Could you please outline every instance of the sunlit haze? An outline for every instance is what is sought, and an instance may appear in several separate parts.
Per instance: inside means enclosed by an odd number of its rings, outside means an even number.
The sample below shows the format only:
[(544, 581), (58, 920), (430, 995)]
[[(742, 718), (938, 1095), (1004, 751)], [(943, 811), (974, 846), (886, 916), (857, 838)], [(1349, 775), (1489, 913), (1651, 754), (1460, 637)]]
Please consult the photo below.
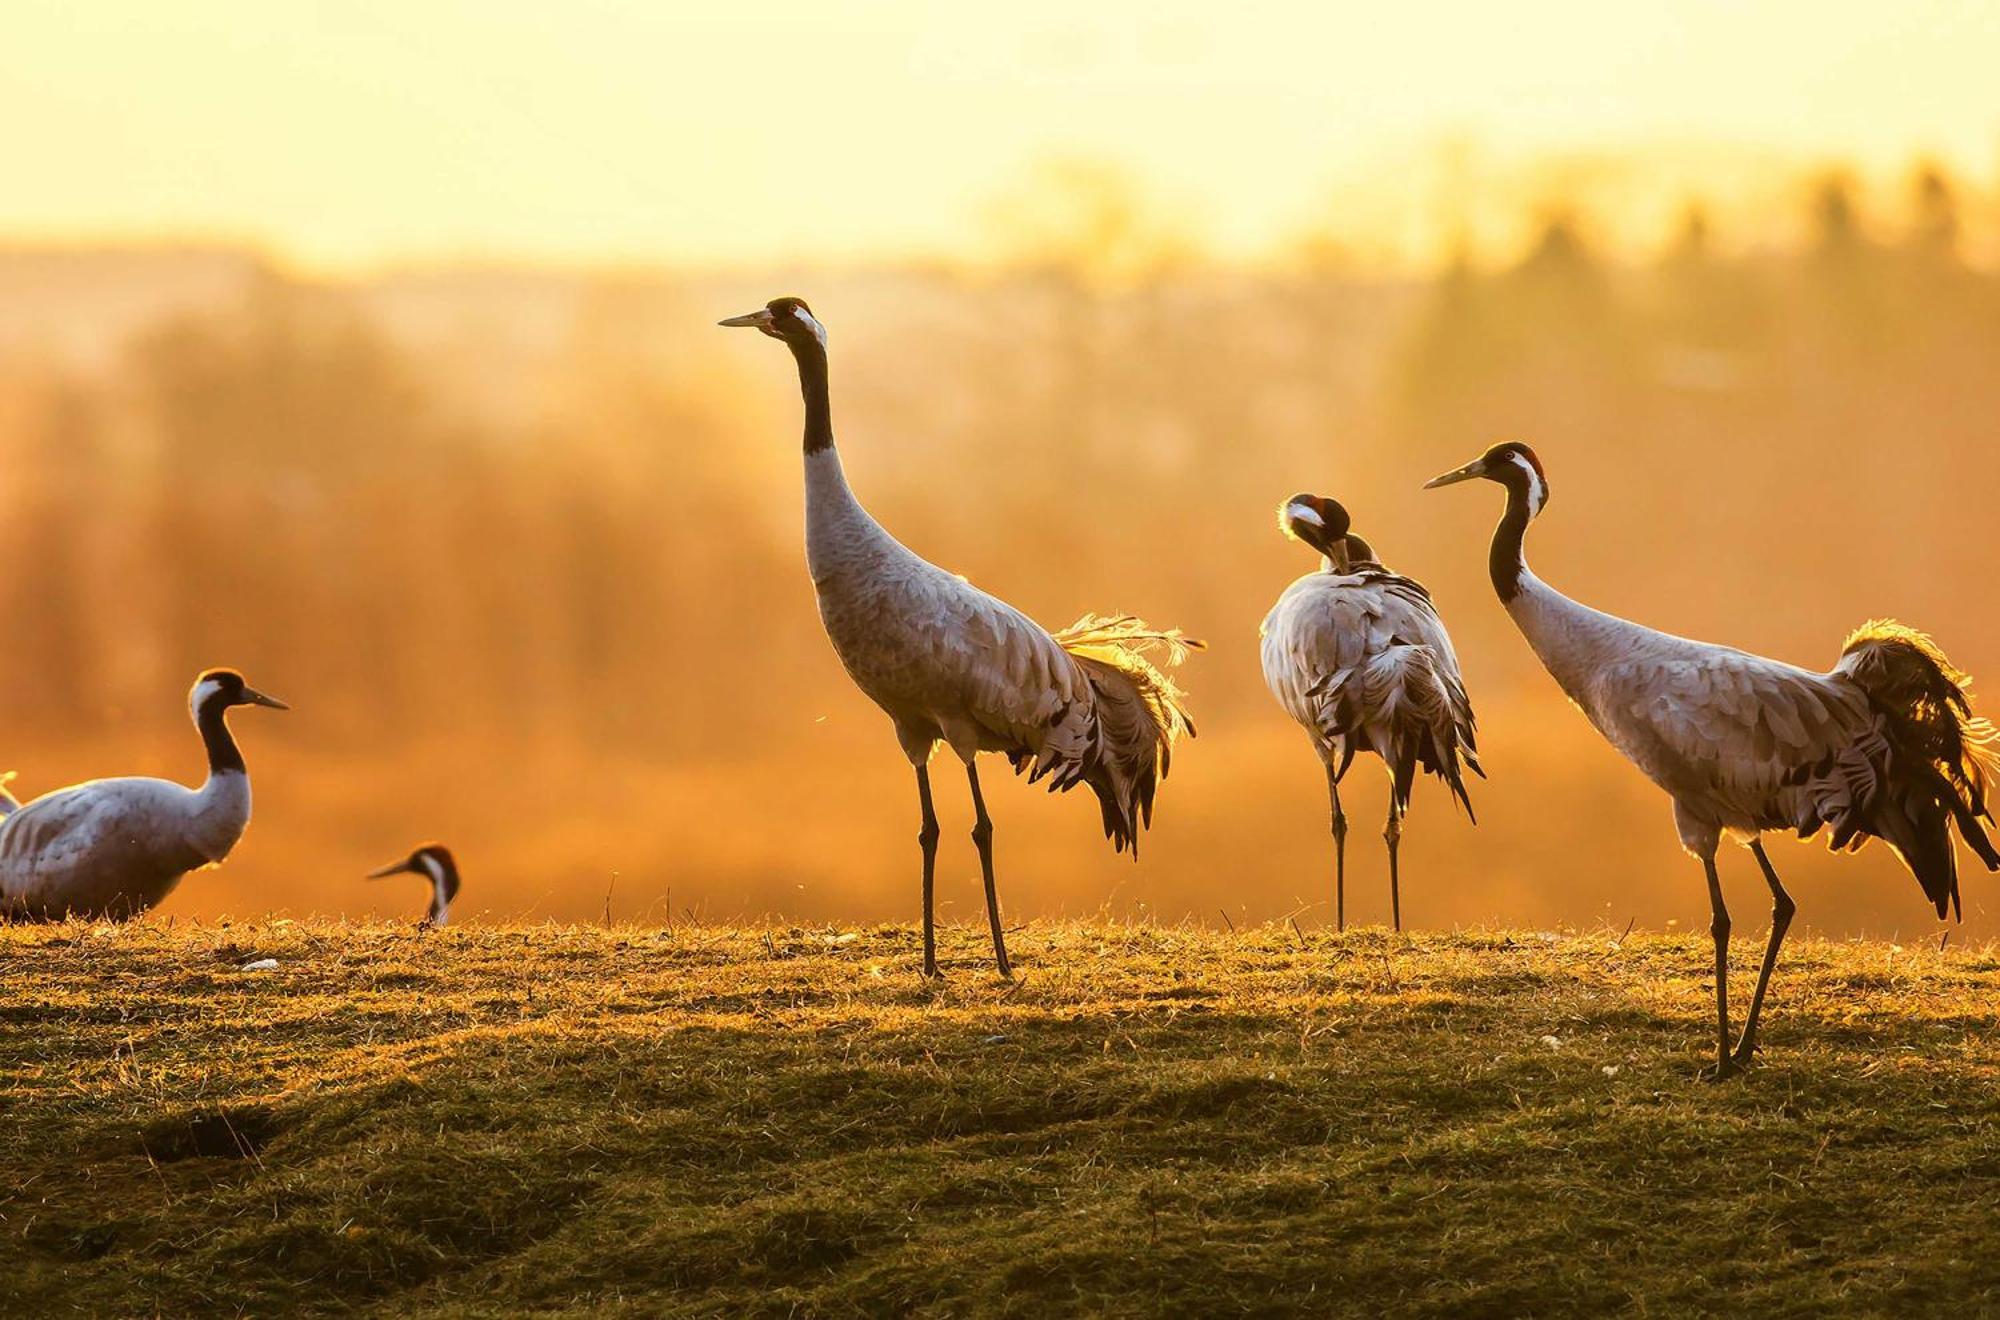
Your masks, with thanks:
[[(1209, 643), (1177, 673), (1201, 736), (1176, 750), (1138, 866), (1107, 848), (1096, 800), (985, 769), (1008, 919), (1097, 912), (1212, 923), (1336, 922), (1324, 773), (1260, 670), (1258, 627), (1287, 583), (1319, 562), (1272, 519), (1292, 491), (1337, 498), (1384, 560), (1434, 593), (1480, 723), (1476, 826), (1426, 777), (1400, 843), (1402, 913), (1409, 926), (1708, 923), (1700, 869), (1679, 851), (1667, 799), (1572, 710), (1495, 598), (1486, 565), (1498, 490), (1418, 488), (1501, 438), (1530, 441), (1547, 462), (1552, 502), (1529, 547), (1542, 579), (1620, 617), (1824, 670), (1857, 624), (1890, 616), (1934, 633), (1989, 712), (2000, 699), (2000, 554), (1976, 502), (1999, 485), (2000, 17), (1972, 4), (1397, 5), (360, 3), (9, 4), (0, 135), (0, 564), (0, 691), (27, 693), (0, 724), (0, 765), (23, 800), (102, 775), (199, 776), (186, 695), (196, 672), (228, 664), (294, 708), (237, 712), (256, 813), (239, 849), (165, 898), (161, 916), (422, 914), (428, 881), (362, 876), (433, 838), (465, 872), (450, 918), (915, 920), (919, 862), (910, 763), (828, 642), (801, 554), (800, 379), (780, 344), (716, 321), (798, 293), (827, 329), (837, 445), (861, 503), (906, 546), (1055, 630), (1088, 612), (1128, 613)], [(1886, 846), (1847, 859), (1787, 841), (1778, 864), (1799, 885), (1801, 930), (1933, 936), (1933, 909)], [(1346, 780), (1350, 920), (1389, 917), (1381, 766), (1365, 756)], [(986, 919), (964, 775), (938, 759), (938, 909), (949, 924)], [(1968, 874), (1965, 940), (2000, 932), (2000, 884)], [(1731, 852), (1724, 882), (1761, 904), (1763, 882)]]
[(1006, 241), (1006, 199), (1050, 159), (1085, 159), (1121, 168), (1202, 247), (1249, 260), (1284, 252), (1300, 232), (1323, 231), (1362, 254), (1404, 260), (1432, 253), (1483, 169), (1529, 201), (1551, 179), (1572, 187), (1616, 172), (1642, 215), (1607, 218), (1637, 243), (1662, 226), (1683, 180), (1746, 193), (1772, 185), (1771, 161), (1893, 169), (1922, 154), (1983, 180), (2000, 160), (2000, 11), (1978, 4), (1657, 3), (1262, 5), (1031, 2), (1004, 7), (765, 0), (749, 5), (458, 2), (285, 4), (235, 0), (80, 5), (29, 0), (8, 6), (8, 76), (0, 82), (0, 232), (25, 237), (228, 237), (261, 243), (309, 265), (347, 267), (411, 258), (524, 258), (583, 263), (979, 258)]

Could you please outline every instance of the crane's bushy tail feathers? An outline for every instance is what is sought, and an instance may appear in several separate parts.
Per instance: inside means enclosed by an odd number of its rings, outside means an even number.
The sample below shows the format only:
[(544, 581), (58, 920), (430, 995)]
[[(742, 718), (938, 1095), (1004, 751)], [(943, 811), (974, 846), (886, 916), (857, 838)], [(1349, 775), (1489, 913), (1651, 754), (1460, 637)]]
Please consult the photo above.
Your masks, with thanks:
[(1477, 822), (1465, 785), (1462, 767), (1484, 777), (1476, 752), (1476, 723), (1468, 697), (1458, 679), (1428, 644), (1394, 644), (1360, 664), (1326, 675), (1308, 693), (1316, 704), (1318, 732), (1330, 743), (1342, 741), (1352, 750), (1358, 734), (1388, 762), (1398, 810), (1406, 810), (1418, 768), (1441, 778), (1470, 818)]
[(19, 810), (22, 804), (11, 792), (11, 784), (18, 776), (18, 772), (10, 770), (0, 774), (0, 819), (8, 816)]
[[(1079, 782), (1088, 783), (1099, 800), (1106, 834), (1118, 852), (1130, 848), (1136, 861), (1140, 829), (1150, 825), (1157, 784), (1170, 770), (1172, 745), (1180, 735), (1195, 736), (1195, 727), (1186, 710), (1184, 694), (1162, 669), (1180, 664), (1190, 651), (1204, 647), (1175, 629), (1157, 629), (1132, 616), (1085, 616), (1052, 637), (1080, 667), (1094, 696), (1087, 745), (1080, 757), (1066, 763), (1050, 783), (1050, 791), (1065, 791)], [(1017, 773), (1032, 765), (1031, 782), (1051, 773), (1058, 765), (1021, 752), (1011, 757)]]
[(1877, 730), (1836, 767), (1846, 780), (1845, 809), (1831, 819), (1833, 849), (1858, 848), (1870, 834), (1884, 839), (1901, 855), (1942, 917), (1960, 908), (1952, 825), (1989, 870), (2000, 870), (2000, 855), (1980, 822), (1994, 822), (1985, 801), (1990, 777), (1996, 769), (1993, 725), (1972, 713), (1969, 680), (1925, 633), (1892, 621), (1872, 620), (1848, 637), (1835, 670), (1860, 687), (1881, 719)]

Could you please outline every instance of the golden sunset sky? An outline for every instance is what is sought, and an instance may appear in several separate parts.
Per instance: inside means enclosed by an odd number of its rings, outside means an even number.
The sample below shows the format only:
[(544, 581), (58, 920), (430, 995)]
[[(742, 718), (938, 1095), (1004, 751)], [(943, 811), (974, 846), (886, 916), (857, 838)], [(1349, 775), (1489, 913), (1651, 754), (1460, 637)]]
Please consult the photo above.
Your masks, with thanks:
[(1838, 158), (1888, 172), (1925, 153), (1985, 185), (2000, 159), (2000, 6), (1931, 0), (1889, 4), (1763, 2), (1238, 4), (1039, 0), (1004, 5), (768, 0), (729, 4), (482, 0), (10, 0), (0, 105), (0, 237), (62, 240), (173, 236), (245, 238), (328, 268), (436, 257), (718, 263), (977, 256), (995, 244), (994, 204), (1051, 158), (1113, 162), (1199, 241), (1228, 256), (1257, 257), (1317, 224), (1364, 250), (1406, 251), (1430, 241), (1423, 218), (1449, 202), (1449, 170), (1536, 159), (1557, 173), (1625, 172), (1635, 195), (1714, 180), (1753, 191), (1775, 160), (1803, 167)]

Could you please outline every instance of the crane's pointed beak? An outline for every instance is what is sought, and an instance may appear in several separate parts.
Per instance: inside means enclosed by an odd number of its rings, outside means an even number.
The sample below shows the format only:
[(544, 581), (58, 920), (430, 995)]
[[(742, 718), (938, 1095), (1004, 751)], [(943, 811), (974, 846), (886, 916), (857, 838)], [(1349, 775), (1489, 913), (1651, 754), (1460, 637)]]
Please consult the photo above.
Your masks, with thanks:
[(291, 708), (285, 703), (257, 690), (245, 687), (242, 694), (244, 701), (251, 704), (279, 710), (287, 710)]
[(417, 870), (410, 860), (406, 859), (367, 873), (366, 878), (374, 880), (404, 873), (413, 873)]
[(767, 307), (754, 312), (721, 320), (717, 324), (722, 327), (739, 328), (757, 328), (766, 330), (772, 325), (774, 318), (772, 311)]
[(1475, 460), (1459, 468), (1436, 477), (1424, 483), (1423, 489), (1435, 489), (1484, 476), (1483, 460)]

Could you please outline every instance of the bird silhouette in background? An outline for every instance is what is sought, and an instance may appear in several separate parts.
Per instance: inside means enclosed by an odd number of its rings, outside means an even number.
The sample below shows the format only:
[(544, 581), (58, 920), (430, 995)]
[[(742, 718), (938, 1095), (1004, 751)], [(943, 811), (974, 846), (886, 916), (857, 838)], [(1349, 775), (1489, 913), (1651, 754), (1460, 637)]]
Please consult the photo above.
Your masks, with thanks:
[(419, 925), (425, 928), (446, 926), (449, 919), (449, 905), (459, 892), (461, 883), (459, 870), (452, 852), (442, 844), (432, 842), (419, 845), (406, 858), (368, 873), (368, 879), (380, 879), (406, 873), (420, 876), (429, 881), (431, 888), (430, 904)]
[[(1985, 802), (1993, 729), (1971, 713), (1967, 679), (1926, 635), (1894, 622), (1869, 622), (1849, 637), (1833, 670), (1821, 674), (1729, 648), (1665, 634), (1579, 604), (1542, 583), (1527, 567), (1522, 546), (1528, 525), (1546, 506), (1550, 489), (1542, 463), (1528, 446), (1507, 442), (1426, 484), (1434, 488), (1480, 477), (1501, 484), (1508, 500), (1488, 553), (1491, 581), (1504, 607), (1552, 677), (1606, 739), (1671, 796), (1681, 844), (1704, 865), (1712, 909), (1717, 1027), (1716, 1076), (1725, 1076), (1752, 1061), (1763, 1003), (1782, 941), (1796, 910), (1758, 837), (1765, 830), (1791, 830), (1806, 839), (1826, 828), (1833, 849), (1856, 849), (1872, 837), (1888, 843), (1917, 879), (1941, 919), (1960, 904), (1953, 826), (1988, 870), (2000, 869), (2000, 859), (1980, 822), (1991, 821)], [(1748, 843), (1774, 899), (1770, 937), (1740, 1038), (1732, 1051), (1726, 977), (1730, 925), (1715, 862), (1723, 833)]]
[(1448, 634), (1424, 586), (1385, 568), (1367, 542), (1352, 533), (1350, 515), (1336, 500), (1303, 492), (1286, 500), (1278, 512), (1282, 531), (1321, 554), (1321, 568), (1290, 583), (1265, 619), (1260, 632), (1264, 679), (1280, 706), (1305, 730), (1326, 771), (1336, 856), (1336, 923), (1344, 930), (1344, 847), (1348, 824), (1340, 799), (1340, 785), (1357, 753), (1373, 752), (1387, 767), (1392, 787), (1384, 836), (1388, 852), (1394, 929), (1401, 930), (1398, 848), (1415, 776), (1420, 768), (1439, 777), (1471, 815), (1461, 766), (1482, 774), (1476, 755), (1474, 716)]
[(941, 741), (964, 763), (976, 818), (972, 836), (979, 853), (995, 959), (1002, 976), (1011, 976), (995, 880), (992, 823), (982, 794), (975, 757), (994, 751), (1055, 791), (1087, 783), (1099, 801), (1105, 832), (1117, 850), (1137, 849), (1140, 830), (1149, 824), (1157, 783), (1167, 775), (1175, 739), (1194, 732), (1178, 688), (1152, 657), (1171, 667), (1197, 643), (1129, 616), (1089, 616), (1053, 635), (1017, 610), (907, 550), (864, 510), (844, 477), (831, 425), (826, 331), (803, 300), (786, 296), (720, 325), (752, 328), (785, 344), (795, 358), (804, 400), (804, 460), (807, 562), (825, 629), (851, 679), (890, 717), (903, 752), (914, 767), (921, 819), (924, 973), (936, 976), (933, 904), (938, 826), (927, 765)]

